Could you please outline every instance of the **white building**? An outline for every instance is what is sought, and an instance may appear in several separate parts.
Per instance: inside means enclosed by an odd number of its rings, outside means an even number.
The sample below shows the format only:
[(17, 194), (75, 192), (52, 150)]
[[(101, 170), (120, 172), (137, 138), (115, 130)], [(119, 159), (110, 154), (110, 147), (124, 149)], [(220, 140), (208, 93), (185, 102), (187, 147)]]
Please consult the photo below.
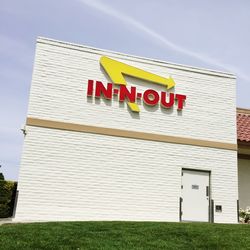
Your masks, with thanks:
[[(230, 223), (238, 223), (238, 183), (236, 113), (236, 79), (232, 74), (168, 63), (160, 61), (117, 53), (43, 38), (38, 38), (26, 126), (26, 132), (18, 185), (18, 198), (15, 216), (15, 221), (103, 220), (154, 221), (204, 221)], [(114, 79), (120, 79), (119, 85)], [(128, 98), (123, 101), (124, 94)]]

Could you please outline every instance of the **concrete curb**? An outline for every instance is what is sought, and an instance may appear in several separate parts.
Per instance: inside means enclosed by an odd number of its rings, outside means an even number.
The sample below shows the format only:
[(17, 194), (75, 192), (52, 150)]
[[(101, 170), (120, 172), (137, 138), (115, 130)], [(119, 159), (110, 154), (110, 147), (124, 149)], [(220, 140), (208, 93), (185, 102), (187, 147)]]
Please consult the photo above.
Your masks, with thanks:
[(0, 219), (0, 225), (6, 224), (13, 223), (12, 218), (2, 218), (4, 219)]

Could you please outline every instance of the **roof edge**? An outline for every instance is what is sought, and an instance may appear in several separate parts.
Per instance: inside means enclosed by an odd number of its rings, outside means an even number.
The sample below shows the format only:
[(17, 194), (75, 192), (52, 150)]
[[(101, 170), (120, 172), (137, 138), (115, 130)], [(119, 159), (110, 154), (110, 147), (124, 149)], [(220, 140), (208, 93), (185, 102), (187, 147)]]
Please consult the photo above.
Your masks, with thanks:
[(250, 109), (237, 107), (237, 113), (250, 114)]
[(237, 139), (237, 143), (239, 146), (243, 146), (244, 147), (245, 146), (250, 148), (250, 141), (243, 140)]
[(128, 57), (133, 58), (134, 61), (138, 61), (151, 64), (160, 65), (164, 65), (170, 68), (177, 69), (178, 69), (204, 74), (208, 74), (216, 76), (234, 79), (236, 79), (236, 77), (233, 73), (214, 70), (204, 68), (200, 68), (196, 67), (173, 63), (168, 62), (161, 60), (144, 57), (136, 56), (128, 54), (117, 52), (109, 50), (101, 49), (89, 46), (77, 44), (76, 43), (66, 42), (49, 38), (39, 36), (38, 38), (37, 36), (37, 43), (43, 43), (61, 47), (65, 47), (84, 51), (85, 50), (93, 50), (93, 52), (98, 54), (105, 53), (111, 53), (117, 55), (117, 57), (121, 56), (125, 57), (130, 56)]

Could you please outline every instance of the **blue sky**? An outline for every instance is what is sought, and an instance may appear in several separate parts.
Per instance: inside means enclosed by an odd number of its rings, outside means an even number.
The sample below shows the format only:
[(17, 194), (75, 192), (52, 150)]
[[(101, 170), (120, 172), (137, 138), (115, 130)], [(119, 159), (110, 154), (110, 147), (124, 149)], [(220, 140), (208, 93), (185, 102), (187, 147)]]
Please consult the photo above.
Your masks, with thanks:
[(71, 42), (78, 43), (95, 47), (187, 65), (231, 72), (237, 74), (237, 103), (238, 107), (250, 108), (250, 65), (249, 61), (250, 55), (250, 0), (212, 0), (208, 1), (202, 0), (102, 0), (45, 0), (41, 1), (27, 0), (0, 0), (0, 88), (1, 92), (0, 105), (0, 164), (6, 179), (17, 180), (23, 143), (23, 136), (20, 130), (26, 118), (36, 40), (37, 36), (41, 36)]

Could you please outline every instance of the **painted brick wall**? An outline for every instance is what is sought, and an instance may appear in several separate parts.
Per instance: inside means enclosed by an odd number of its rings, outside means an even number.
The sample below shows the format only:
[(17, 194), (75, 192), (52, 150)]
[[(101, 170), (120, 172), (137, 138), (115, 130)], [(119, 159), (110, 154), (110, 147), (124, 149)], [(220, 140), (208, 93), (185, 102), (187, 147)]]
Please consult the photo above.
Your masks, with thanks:
[(28, 127), (18, 187), (20, 191), (16, 216), (16, 220), (114, 220), (179, 221), (179, 203), (181, 180), (181, 167), (208, 170), (212, 171), (211, 181), (212, 191), (212, 197), (217, 205), (223, 205), (223, 213), (215, 213), (215, 222), (236, 222), (237, 181), (236, 156), (237, 152), (233, 151), (182, 145), (106, 136), (83, 133), (33, 127)]
[[(237, 222), (236, 202), (238, 198), (237, 177), (237, 151), (226, 150), (130, 139), (34, 127), (28, 126), (25, 140), (18, 186), (19, 196), (15, 220), (134, 220), (179, 221), (179, 203), (181, 180), (181, 168), (203, 169), (212, 171), (211, 181), (213, 198), (216, 204), (223, 206), (223, 212), (215, 215), (215, 222)], [(232, 143), (236, 143), (235, 104), (235, 79), (231, 74), (217, 73), (145, 59), (43, 39), (38, 40), (30, 97), (28, 117), (121, 129)], [(101, 55), (107, 55), (118, 60), (167, 77), (171, 74), (176, 82), (175, 93), (187, 94), (186, 105), (182, 113), (177, 113), (176, 109), (169, 111), (163, 110), (159, 107), (151, 108), (140, 105), (141, 111), (139, 116), (128, 111), (127, 107), (114, 100), (109, 102), (86, 99), (86, 85), (88, 79), (100, 80), (105, 83), (110, 81), (98, 64)], [(129, 84), (135, 86), (142, 91), (150, 87), (162, 90), (162, 88), (131, 78), (127, 78)]]
[[(63, 44), (42, 40), (38, 40), (34, 71), (31, 89), (28, 116), (61, 121), (69, 121), (75, 123), (105, 127), (125, 129), (129, 130), (163, 134), (233, 143), (236, 143), (235, 96), (235, 79), (228, 75), (207, 75), (212, 73), (206, 70), (202, 74), (185, 67), (173, 68), (175, 65), (130, 57), (125, 55)], [(107, 55), (115, 59), (167, 77), (171, 74), (176, 82), (175, 93), (187, 94), (187, 100), (183, 112), (178, 114), (176, 109), (167, 111), (158, 107), (154, 108), (140, 105), (141, 112), (138, 116), (128, 111), (126, 104), (122, 105), (118, 101), (92, 100), (87, 100), (86, 89), (88, 79), (100, 80), (106, 83), (111, 81), (99, 65), (99, 60), (102, 55)], [(137, 87), (138, 91), (142, 91), (151, 87), (163, 91), (163, 87), (127, 77), (129, 84)]]

